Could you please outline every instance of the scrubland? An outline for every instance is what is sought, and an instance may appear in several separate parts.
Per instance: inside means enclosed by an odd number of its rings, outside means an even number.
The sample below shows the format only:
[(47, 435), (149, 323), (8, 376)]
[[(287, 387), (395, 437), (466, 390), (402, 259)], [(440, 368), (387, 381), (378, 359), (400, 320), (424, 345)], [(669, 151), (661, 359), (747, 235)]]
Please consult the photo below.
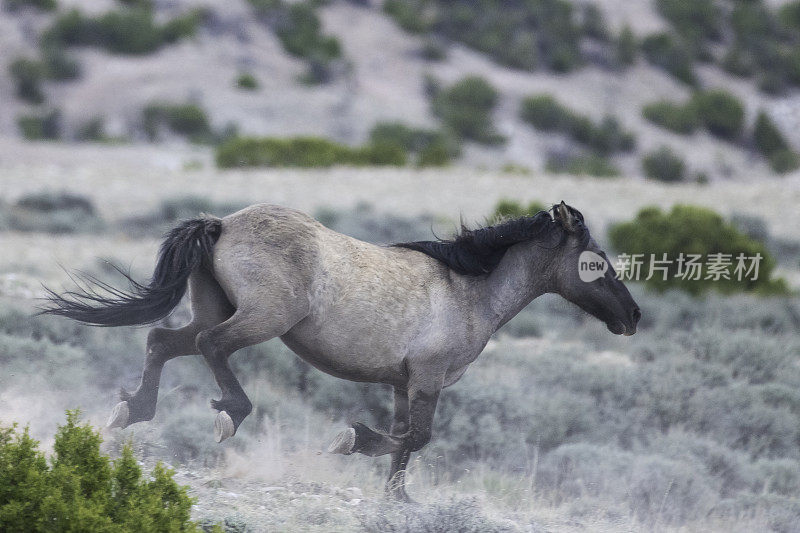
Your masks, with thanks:
[[(166, 460), (197, 499), (192, 517), (204, 524), (222, 523), (227, 531), (662, 531), (796, 531), (800, 518), (800, 302), (795, 295), (768, 298), (745, 295), (693, 297), (675, 291), (657, 295), (634, 285), (633, 292), (644, 313), (639, 333), (631, 338), (611, 336), (602, 324), (555, 296), (541, 297), (504, 327), (462, 379), (441, 395), (432, 443), (412, 460), (408, 490), (421, 504), (413, 507), (383, 501), (381, 484), (389, 466), (384, 459), (330, 456), (323, 451), (329, 439), (349, 422), (360, 421), (386, 429), (392, 404), (387, 387), (342, 381), (310, 368), (276, 340), (240, 351), (231, 360), (256, 408), (235, 437), (219, 446), (212, 440), (213, 413), (207, 401), (219, 393), (205, 364), (197, 357), (179, 358), (166, 366), (155, 420), (105, 434), (104, 449), (114, 457), (129, 440), (144, 465)], [(96, 329), (53, 318), (31, 318), (40, 279), (68, 284), (65, 274), (47, 263), (56, 252), (75, 266), (112, 282), (122, 282), (94, 253), (123, 261), (140, 278), (147, 277), (159, 232), (192, 210), (222, 211), (236, 209), (237, 201), (221, 204), (200, 197), (157, 202), (136, 215), (123, 211), (114, 219), (101, 208), (60, 222), (74, 233), (51, 234), (48, 217), (36, 219), (46, 227), (1, 232), (5, 245), (19, 248), (4, 259), (0, 335), (2, 423), (25, 422), (46, 449), (65, 409), (79, 407), (88, 421), (101, 427), (119, 387), (135, 388), (142, 366), (145, 328)], [(316, 216), (333, 228), (377, 243), (424, 237), (434, 228), (451, 228), (452, 220), (362, 206), (316, 209)], [(166, 322), (174, 327), (189, 317), (182, 306)], [(27, 220), (6, 203), (14, 225)], [(25, 247), (51, 248), (33, 252)]]

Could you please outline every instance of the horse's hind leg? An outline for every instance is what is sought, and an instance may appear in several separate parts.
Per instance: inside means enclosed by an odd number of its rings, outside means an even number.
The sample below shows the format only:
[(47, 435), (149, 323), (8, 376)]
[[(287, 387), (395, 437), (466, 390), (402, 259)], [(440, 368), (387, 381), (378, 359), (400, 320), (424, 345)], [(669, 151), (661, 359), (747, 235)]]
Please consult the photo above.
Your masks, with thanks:
[(178, 356), (199, 354), (195, 341), (198, 333), (224, 321), (233, 314), (233, 309), (219, 285), (208, 273), (193, 273), (189, 281), (193, 320), (186, 326), (176, 329), (170, 329), (157, 327), (150, 330), (147, 341), (145, 361), (140, 383), (136, 391), (132, 394), (123, 390), (120, 395), (122, 401), (116, 405), (108, 422), (108, 427), (125, 427), (136, 422), (151, 420), (155, 413), (160, 379), (164, 363)]
[[(250, 305), (244, 304), (239, 307), (232, 317), (220, 324), (200, 333), (197, 337), (196, 344), (212, 371), (223, 396), (219, 399), (211, 401), (212, 407), (219, 411), (214, 425), (215, 439), (220, 442), (234, 435), (240, 424), (252, 410), (252, 404), (228, 364), (228, 357), (239, 349), (259, 343), (284, 334), (305, 315), (300, 306), (272, 313), (261, 305)], [(287, 301), (276, 297), (273, 301), (267, 296), (264, 301), (271, 301), (279, 306)]]

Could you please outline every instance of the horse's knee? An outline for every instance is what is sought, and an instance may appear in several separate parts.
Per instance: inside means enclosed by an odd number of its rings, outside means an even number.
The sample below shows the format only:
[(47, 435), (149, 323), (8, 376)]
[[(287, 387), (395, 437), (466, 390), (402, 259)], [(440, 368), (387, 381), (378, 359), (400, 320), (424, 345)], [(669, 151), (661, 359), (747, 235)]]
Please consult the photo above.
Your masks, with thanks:
[(405, 439), (405, 443), (410, 451), (418, 451), (431, 441), (432, 433), (430, 428), (427, 429), (413, 430), (409, 431)]

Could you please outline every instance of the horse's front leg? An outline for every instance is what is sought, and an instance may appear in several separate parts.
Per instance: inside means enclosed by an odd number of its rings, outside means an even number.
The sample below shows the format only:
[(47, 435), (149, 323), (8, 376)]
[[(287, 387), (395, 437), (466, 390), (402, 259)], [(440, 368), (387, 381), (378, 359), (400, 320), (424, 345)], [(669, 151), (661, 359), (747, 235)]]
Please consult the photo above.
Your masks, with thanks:
[[(347, 455), (357, 453), (373, 456), (392, 454), (392, 469), (387, 489), (388, 494), (394, 498), (408, 500), (404, 487), (405, 479), (404, 473), (411, 452), (419, 450), (430, 441), (435, 410), (443, 380), (434, 378), (429, 375), (419, 383), (409, 382), (407, 397), (408, 422), (404, 432), (397, 434), (387, 434), (373, 430), (362, 424), (356, 423), (350, 428), (340, 433), (331, 444), (328, 451)], [(395, 400), (402, 400), (403, 393), (396, 391)], [(402, 419), (399, 425), (396, 417), (395, 422), (399, 430), (402, 425)], [(401, 416), (404, 408), (401, 401), (399, 409)], [(395, 413), (398, 414), (398, 406), (396, 402)]]
[[(389, 477), (385, 489), (387, 497), (395, 500), (404, 501), (411, 501), (405, 490), (405, 475), (411, 452), (409, 448), (403, 446), (400, 450), (392, 453)], [(394, 414), (390, 432), (391, 434), (396, 436), (405, 433), (409, 427), (409, 405), (408, 394), (405, 388), (394, 387)]]

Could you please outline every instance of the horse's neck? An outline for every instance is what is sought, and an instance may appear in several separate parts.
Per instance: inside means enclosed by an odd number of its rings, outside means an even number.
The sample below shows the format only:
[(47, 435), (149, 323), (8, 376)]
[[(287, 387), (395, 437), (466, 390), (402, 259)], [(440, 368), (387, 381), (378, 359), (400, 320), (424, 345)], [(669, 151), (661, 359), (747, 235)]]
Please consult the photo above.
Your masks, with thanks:
[(495, 329), (500, 327), (517, 314), (535, 298), (547, 292), (552, 292), (550, 255), (553, 251), (529, 242), (513, 246), (505, 254), (499, 265), (495, 269), (484, 281), (488, 298), (486, 303), (489, 307), (489, 312), (496, 322)]

